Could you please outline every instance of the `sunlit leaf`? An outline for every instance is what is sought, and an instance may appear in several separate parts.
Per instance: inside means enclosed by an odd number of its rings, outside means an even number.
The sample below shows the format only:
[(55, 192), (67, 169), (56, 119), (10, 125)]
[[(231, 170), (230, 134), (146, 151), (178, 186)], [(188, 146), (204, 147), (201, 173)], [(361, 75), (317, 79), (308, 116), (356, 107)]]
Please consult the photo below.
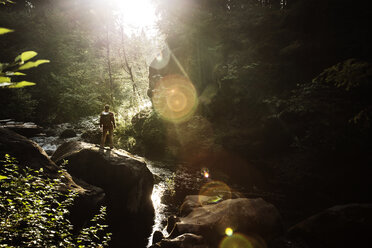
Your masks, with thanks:
[(0, 180), (7, 179), (8, 177), (0, 175)]
[(35, 62), (27, 62), (27, 63), (19, 67), (19, 70), (24, 70), (29, 69), (35, 67), (36, 67)]
[(0, 83), (0, 87), (5, 87), (13, 84), (14, 83)]
[(39, 60), (35, 61), (36, 66), (39, 66), (40, 64), (49, 63), (50, 61), (51, 60), (47, 60), (43, 59), (45, 60)]
[(5, 34), (10, 32), (14, 32), (14, 30), (0, 27), (0, 35)]
[(9, 76), (22, 76), (27, 75), (25, 73), (17, 72), (6, 72), (6, 75)]
[(23, 52), (21, 55), (21, 59), (22, 61), (26, 61), (36, 56), (37, 54), (37, 52), (31, 51), (25, 51), (27, 52)]
[(0, 77), (0, 83), (5, 83), (3, 82), (7, 83), (11, 82), (11, 78), (9, 77)]
[(19, 70), (24, 70), (39, 66), (39, 65), (44, 63), (48, 63), (51, 61), (49, 60), (38, 60), (36, 61), (32, 61), (28, 62), (25, 64), (19, 67)]
[(21, 59), (21, 54), (19, 55), (15, 58), (15, 62), (22, 60)]
[(13, 85), (9, 86), (9, 88), (20, 88), (28, 86), (32, 86), (36, 84), (35, 83), (26, 81), (22, 81), (17, 83), (16, 83)]

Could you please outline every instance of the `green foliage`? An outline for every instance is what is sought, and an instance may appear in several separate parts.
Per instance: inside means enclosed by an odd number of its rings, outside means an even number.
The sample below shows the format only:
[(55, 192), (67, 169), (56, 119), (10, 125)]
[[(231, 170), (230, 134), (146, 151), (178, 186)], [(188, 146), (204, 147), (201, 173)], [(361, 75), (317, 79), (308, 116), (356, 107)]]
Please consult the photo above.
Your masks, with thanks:
[(35, 61), (27, 62), (28, 63), (22, 65), (17, 69), (20, 70), (26, 70), (34, 67), (38, 67), (41, 64), (48, 63), (51, 61), (47, 60), (39, 60)]
[(372, 64), (368, 62), (355, 59), (348, 59), (324, 70), (320, 75), (313, 79), (313, 83), (316, 84), (330, 85), (338, 88), (343, 91), (346, 91), (348, 97), (354, 100), (352, 117), (350, 117), (349, 122), (354, 124), (362, 128), (367, 128), (371, 127), (372, 111), (372, 103), (370, 93), (372, 89)]
[(170, 195), (173, 196), (175, 195), (176, 191), (175, 189), (176, 185), (175, 181), (176, 177), (176, 175), (174, 172), (171, 177), (166, 178), (165, 182), (166, 188)]
[(119, 147), (128, 151), (133, 152), (135, 151), (136, 143), (135, 133), (131, 124), (119, 123), (117, 123), (117, 127), (114, 132), (116, 132), (114, 134), (115, 140), (114, 138), (115, 146)]
[[(117, 27), (120, 22), (118, 15), (111, 5), (87, 2), (83, 0), (64, 0), (63, 4), (57, 1), (22, 1), (16, 5), (8, 8), (0, 8), (0, 25), (10, 29), (1, 29), (1, 32), (17, 31), (1, 36), (0, 42), (0, 61), (13, 61), (10, 63), (1, 65), (0, 85), (9, 88), (15, 88), (34, 85), (30, 82), (37, 82), (36, 87), (27, 87), (27, 93), (36, 105), (33, 105), (34, 114), (32, 121), (43, 124), (78, 121), (81, 117), (96, 115), (102, 110), (102, 106), (107, 103), (112, 106), (112, 110), (118, 112), (118, 109), (137, 109), (147, 96), (149, 59), (154, 53), (154, 40), (147, 37), (145, 32), (134, 33), (130, 35), (121, 32)], [(13, 93), (8, 98), (4, 92), (4, 97), (0, 101), (27, 108), (28, 103), (13, 98)], [(16, 119), (16, 111), (0, 110), (0, 116)], [(49, 61), (33, 59), (36, 55), (36, 50), (40, 57), (50, 58), (53, 62), (46, 66), (38, 66)], [(23, 70), (34, 67), (34, 69), (28, 71), (27, 80), (18, 80), (22, 75)], [(25, 51), (21, 55), (18, 51)], [(122, 116), (126, 111), (121, 111)], [(128, 62), (126, 67), (124, 61)]]
[(129, 150), (131, 152), (138, 154), (155, 158), (156, 157), (160, 157), (164, 155), (164, 150), (166, 143), (165, 137), (166, 133), (166, 130), (163, 122), (160, 118), (155, 112), (148, 108), (141, 111), (134, 116), (130, 124), (120, 125), (115, 131), (115, 137), (118, 147)]
[[(24, 62), (36, 56), (38, 54), (33, 51), (27, 51), (22, 53), (15, 58), (14, 62), (10, 63), (0, 63), (0, 87), (18, 88), (22, 88), (28, 86), (32, 86), (36, 83), (26, 81), (16, 82), (11, 82), (11, 77), (16, 76), (23, 76), (27, 74), (22, 73), (17, 71), (22, 70), (26, 70), (32, 68), (37, 67), (41, 64), (48, 63), (51, 61), (47, 60), (43, 60), (31, 61), (24, 64)], [(0, 27), (0, 35), (15, 31), (10, 29)], [(11, 2), (10, 0), (6, 2)]]
[(18, 165), (15, 160), (6, 155), (5, 160), (1, 161), (0, 168), (0, 247), (106, 247), (110, 238), (110, 234), (104, 232), (107, 226), (102, 224), (105, 216), (105, 208), (102, 207), (99, 214), (94, 217), (90, 226), (83, 229), (76, 235), (72, 233), (73, 227), (68, 219), (69, 208), (73, 203), (76, 193), (70, 191), (67, 193), (62, 193), (59, 189), (61, 185), (60, 179), (51, 179), (43, 177), (43, 170), (36, 171), (29, 168)]
[(9, 88), (22, 88), (26, 86), (31, 86), (35, 85), (35, 83), (26, 81), (23, 81), (19, 82), (9, 86)]
[(36, 52), (32, 51), (28, 51), (24, 52), (15, 59), (16, 61), (20, 60), (23, 61), (23, 62), (28, 60), (36, 56), (37, 54)]
[(344, 89), (348, 91), (362, 87), (368, 87), (372, 82), (372, 64), (364, 61), (360, 61), (356, 59), (348, 59), (324, 70), (321, 74), (314, 79), (313, 82), (327, 83), (332, 84), (337, 87)]
[(5, 34), (10, 32), (14, 32), (14, 30), (9, 29), (0, 27), (0, 35)]
[[(16, 2), (9, 0), (0, 0), (0, 4), (3, 4), (4, 5), (8, 3), (14, 4)], [(1, 34), (1, 33), (0, 32), (0, 34)]]

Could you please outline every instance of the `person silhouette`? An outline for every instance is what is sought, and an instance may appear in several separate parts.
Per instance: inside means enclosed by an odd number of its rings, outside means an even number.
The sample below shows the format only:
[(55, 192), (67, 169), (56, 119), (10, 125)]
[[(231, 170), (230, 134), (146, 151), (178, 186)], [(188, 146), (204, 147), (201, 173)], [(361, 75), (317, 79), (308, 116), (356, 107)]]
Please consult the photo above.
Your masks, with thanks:
[(114, 115), (113, 113), (109, 111), (110, 107), (110, 106), (106, 104), (104, 107), (104, 111), (101, 112), (100, 117), (99, 125), (102, 130), (102, 132), (101, 143), (100, 148), (104, 148), (107, 136), (108, 134), (109, 140), (109, 145), (111, 150), (113, 147), (113, 129), (116, 128), (115, 120)]

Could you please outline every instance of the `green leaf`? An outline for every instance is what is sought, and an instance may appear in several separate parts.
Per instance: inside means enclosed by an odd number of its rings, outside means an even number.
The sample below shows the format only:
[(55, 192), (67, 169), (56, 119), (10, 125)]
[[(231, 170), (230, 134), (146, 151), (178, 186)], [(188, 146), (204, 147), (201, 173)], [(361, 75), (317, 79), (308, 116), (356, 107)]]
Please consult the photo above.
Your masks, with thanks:
[(44, 60), (46, 59), (42, 60), (39, 60), (35, 61), (36, 66), (37, 66), (41, 65), (39, 64), (50, 63), (50, 60)]
[(31, 51), (25, 51), (27, 52), (23, 52), (20, 56), (20, 58), (22, 61), (26, 61), (36, 56), (37, 54), (37, 52)]
[(5, 87), (13, 84), (14, 83), (0, 83), (0, 87)]
[(17, 83), (16, 83), (13, 85), (9, 86), (9, 88), (20, 88), (28, 86), (32, 86), (36, 84), (35, 83), (26, 81), (22, 81)]
[(19, 67), (19, 70), (24, 70), (39, 66), (39, 65), (44, 63), (48, 63), (51, 61), (49, 60), (38, 60), (34, 62), (34, 61), (27, 62), (27, 63)]
[(6, 75), (9, 76), (22, 76), (27, 75), (25, 73), (17, 72), (6, 72)]
[(0, 180), (7, 179), (8, 177), (0, 175)]
[(22, 60), (21, 59), (21, 54), (19, 55), (15, 58), (15, 62)]
[(14, 30), (0, 27), (0, 35), (5, 34), (10, 32), (14, 32)]
[(11, 82), (11, 78), (7, 77), (0, 77), (0, 83), (7, 83)]

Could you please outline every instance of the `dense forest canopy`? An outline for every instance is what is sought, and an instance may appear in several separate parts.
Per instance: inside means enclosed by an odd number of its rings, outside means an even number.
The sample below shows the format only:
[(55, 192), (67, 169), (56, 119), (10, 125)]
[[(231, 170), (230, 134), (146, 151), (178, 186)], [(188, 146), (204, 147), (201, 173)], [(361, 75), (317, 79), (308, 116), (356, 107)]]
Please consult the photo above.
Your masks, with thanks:
[[(148, 102), (146, 98), (148, 65), (161, 47), (161, 37), (156, 30), (155, 23), (131, 23), (124, 20), (120, 9), (116, 5), (121, 1), (112, 1), (105, 3), (98, 1), (74, 1), (21, 1), (1, 7), (1, 25), (16, 31), (1, 37), (1, 58), (3, 63), (11, 61), (20, 53), (29, 50), (36, 51), (41, 58), (47, 58), (52, 62), (28, 72), (27, 79), (38, 84), (34, 87), (16, 91), (2, 88), (1, 93), (2, 104), (7, 106), (7, 110), (1, 113), (1, 118), (14, 118), (18, 120), (32, 120), (42, 123), (73, 121), (85, 116), (97, 114), (105, 103), (113, 105), (116, 111), (124, 113), (129, 109), (144, 105)], [(133, 25), (139, 25), (134, 29)]]
[(76, 120), (80, 117), (97, 113), (105, 103), (111, 104), (120, 112), (150, 103), (146, 96), (149, 64), (164, 47), (164, 37), (172, 52), (177, 55), (178, 47), (193, 53), (198, 59), (180, 62), (197, 87), (200, 95), (204, 85), (212, 81), (248, 79), (242, 88), (250, 88), (247, 93), (261, 89), (265, 92), (279, 93), (292, 88), (298, 83), (310, 80), (325, 68), (339, 61), (352, 57), (369, 58), (370, 54), (368, 30), (368, 11), (363, 0), (356, 4), (349, 1), (272, 1), (268, 0), (184, 1), (140, 1), (136, 4), (123, 1), (83, 1), (21, 0), (1, 7), (1, 25), (16, 31), (0, 38), (2, 63), (11, 61), (21, 52), (30, 50), (38, 52), (38, 57), (51, 60), (50, 64), (44, 65), (29, 72), (28, 81), (39, 83), (35, 87), (14, 91), (1, 89), (2, 102), (8, 106), (1, 114), (1, 118), (12, 118), (50, 123)]

